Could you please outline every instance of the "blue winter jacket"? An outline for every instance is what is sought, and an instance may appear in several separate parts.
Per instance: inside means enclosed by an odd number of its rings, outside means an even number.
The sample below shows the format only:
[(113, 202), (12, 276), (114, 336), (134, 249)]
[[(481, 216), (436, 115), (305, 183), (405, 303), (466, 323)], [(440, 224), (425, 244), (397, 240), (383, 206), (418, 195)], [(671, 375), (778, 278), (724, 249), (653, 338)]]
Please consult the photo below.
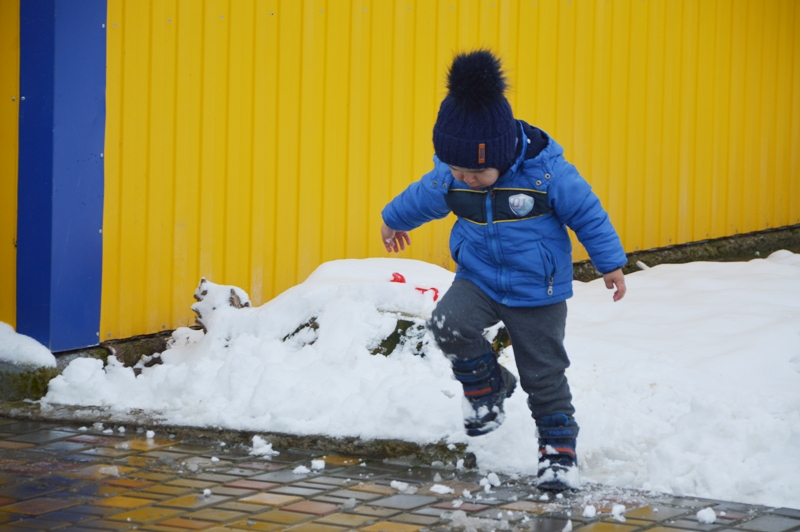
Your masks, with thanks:
[(474, 190), (454, 179), (449, 167), (434, 156), (434, 169), (412, 184), (385, 207), (381, 215), (386, 225), (395, 230), (409, 231), (429, 221), (442, 218), (452, 211), (458, 217), (450, 235), (450, 252), (457, 266), (456, 277), (471, 281), (500, 303), (514, 307), (543, 306), (563, 301), (572, 296), (572, 248), (566, 227), (570, 227), (587, 250), (598, 272), (607, 273), (626, 265), (627, 260), (619, 238), (599, 200), (589, 185), (563, 156), (563, 148), (541, 131), (520, 121), (522, 147), (530, 145), (529, 136), (538, 135), (545, 140), (546, 147), (533, 153), (528, 149), (522, 149), (513, 165), (488, 189)]

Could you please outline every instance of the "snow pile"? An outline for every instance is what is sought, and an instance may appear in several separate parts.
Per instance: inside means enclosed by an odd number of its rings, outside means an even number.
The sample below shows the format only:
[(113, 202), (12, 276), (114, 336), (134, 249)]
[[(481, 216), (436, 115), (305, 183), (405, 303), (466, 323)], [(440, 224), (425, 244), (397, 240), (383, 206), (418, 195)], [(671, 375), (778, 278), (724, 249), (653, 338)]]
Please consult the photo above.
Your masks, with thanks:
[[(600, 280), (575, 284), (575, 297), (570, 301), (566, 343), (573, 365), (568, 371), (581, 431), (578, 448), (582, 479), (613, 485), (777, 506), (796, 506), (796, 493), (800, 492), (800, 374), (800, 256), (785, 251), (745, 263), (698, 263), (658, 266), (627, 276), (628, 295), (616, 305)], [(163, 364), (143, 369), (138, 377), (111, 358), (106, 369), (99, 360), (74, 360), (52, 384), (44, 402), (102, 406), (122, 410), (140, 408), (170, 423), (259, 431), (401, 439), (422, 443), (444, 440), (451, 443), (467, 442), (485, 471), (535, 476), (536, 431), (520, 389), (506, 402), (506, 421), (497, 431), (479, 438), (466, 438), (461, 424), (461, 386), (452, 379), (449, 364), (427, 336), (419, 340), (424, 356), (415, 356), (415, 345), (401, 344), (388, 357), (369, 353), (396, 328), (398, 314), (424, 320), (434, 308), (433, 296), (446, 292), (454, 275), (433, 265), (402, 259), (340, 260), (322, 265), (308, 280), (258, 308), (232, 308), (210, 291), (216, 302), (207, 332), (176, 330), (172, 347), (162, 354)], [(502, 352), (500, 362), (516, 374), (512, 347)], [(390, 282), (395, 271), (405, 276), (406, 283)]]
[(34, 339), (28, 336), (16, 333), (13, 327), (3, 322), (0, 322), (0, 362), (4, 362), (21, 366), (52, 367), (56, 367), (56, 360), (52, 353), (44, 346)]

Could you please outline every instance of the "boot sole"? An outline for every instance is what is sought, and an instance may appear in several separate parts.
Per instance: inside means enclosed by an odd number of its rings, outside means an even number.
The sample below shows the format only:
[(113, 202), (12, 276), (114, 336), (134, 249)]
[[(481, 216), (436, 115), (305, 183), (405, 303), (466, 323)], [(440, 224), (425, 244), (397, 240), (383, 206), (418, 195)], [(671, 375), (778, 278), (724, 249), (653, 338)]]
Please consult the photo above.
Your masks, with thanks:
[(471, 437), (480, 436), (487, 434), (495, 430), (504, 422), (503, 401), (513, 395), (517, 385), (517, 380), (515, 376), (506, 370), (511, 380), (503, 399), (497, 406), (499, 407), (500, 411), (495, 419), (489, 421), (483, 426), (479, 428), (466, 428), (467, 435)]

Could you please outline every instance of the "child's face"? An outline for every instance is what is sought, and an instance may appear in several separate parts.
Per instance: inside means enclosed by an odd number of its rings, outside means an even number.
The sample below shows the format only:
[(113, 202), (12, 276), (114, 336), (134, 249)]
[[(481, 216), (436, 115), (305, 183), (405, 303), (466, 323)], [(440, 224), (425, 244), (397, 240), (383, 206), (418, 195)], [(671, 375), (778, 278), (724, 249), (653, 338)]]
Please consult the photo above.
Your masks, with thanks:
[(499, 177), (499, 170), (494, 168), (474, 169), (467, 169), (450, 165), (451, 172), (456, 180), (466, 184), (473, 189), (480, 189), (493, 186)]

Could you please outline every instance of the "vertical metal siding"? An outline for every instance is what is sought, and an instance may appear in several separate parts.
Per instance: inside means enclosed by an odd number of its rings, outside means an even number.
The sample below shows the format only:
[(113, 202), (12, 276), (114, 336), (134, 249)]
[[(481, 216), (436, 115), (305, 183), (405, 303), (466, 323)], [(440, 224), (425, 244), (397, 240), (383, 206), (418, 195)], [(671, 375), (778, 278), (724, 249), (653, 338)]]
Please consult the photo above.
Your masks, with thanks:
[(20, 5), (19, 0), (1, 0), (0, 5), (0, 82), (0, 322), (16, 326), (16, 251), (17, 205), (18, 126), (19, 98), (19, 63), (20, 59), (19, 20)]
[[(432, 166), (431, 130), (444, 92), (445, 71), (454, 51), (488, 46), (503, 56), (513, 88), (508, 95), (516, 114), (553, 135), (604, 201), (628, 252), (800, 223), (800, 7), (792, 0), (280, 0), (109, 0), (108, 109), (102, 338), (121, 337), (190, 324), (191, 292), (201, 276), (246, 288), (257, 305), (302, 280), (321, 262), (342, 258), (385, 255), (377, 236), (382, 205)], [(412, 233), (414, 244), (404, 256), (451, 266), (447, 242), (451, 219), (427, 225)], [(579, 247), (575, 259), (587, 257)]]

